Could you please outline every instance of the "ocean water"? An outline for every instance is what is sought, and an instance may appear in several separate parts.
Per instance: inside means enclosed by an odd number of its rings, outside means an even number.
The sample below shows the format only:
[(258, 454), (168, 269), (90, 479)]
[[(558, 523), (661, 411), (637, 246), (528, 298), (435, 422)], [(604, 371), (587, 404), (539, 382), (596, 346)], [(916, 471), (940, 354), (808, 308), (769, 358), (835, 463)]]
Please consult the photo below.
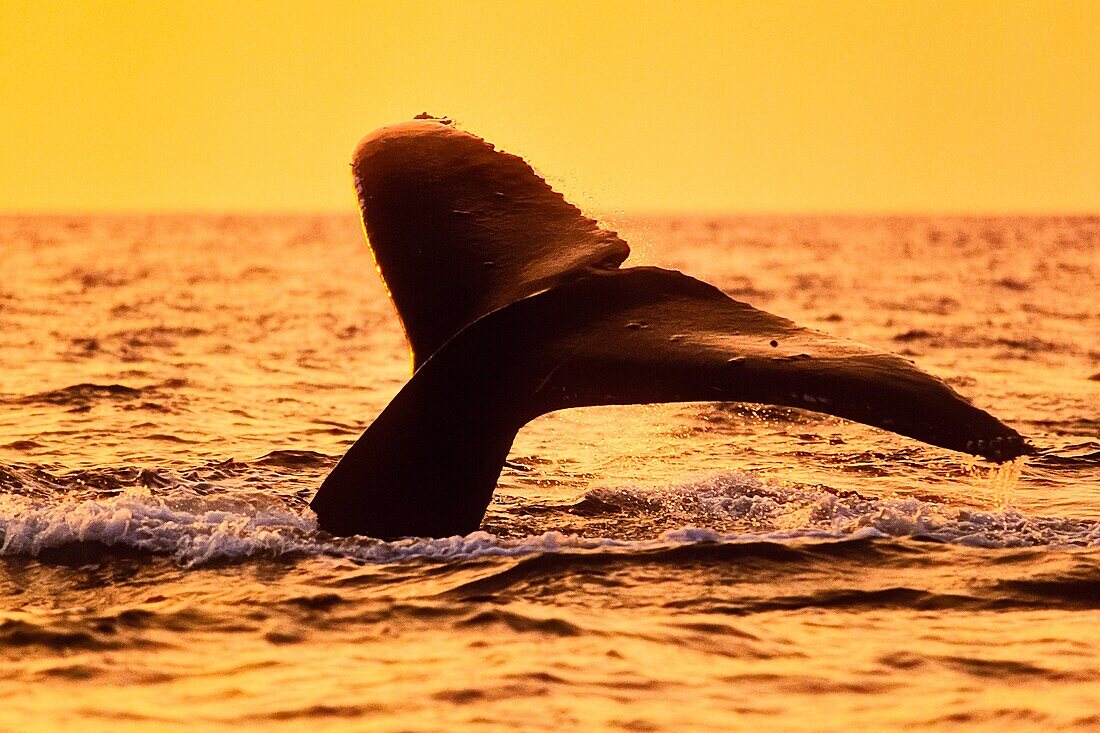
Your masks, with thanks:
[(319, 534), (307, 503), (326, 473), (408, 378), (409, 355), (354, 216), (234, 216), (0, 217), (0, 730), (63, 730), (664, 730), (1100, 729), (1100, 218), (611, 217), (635, 252), (627, 263), (677, 267), (759, 307), (834, 334), (906, 355), (1033, 439), (1043, 453), (999, 467), (839, 419), (760, 404), (690, 404), (573, 410), (541, 417), (520, 432), (481, 531), (466, 537), (390, 542)]

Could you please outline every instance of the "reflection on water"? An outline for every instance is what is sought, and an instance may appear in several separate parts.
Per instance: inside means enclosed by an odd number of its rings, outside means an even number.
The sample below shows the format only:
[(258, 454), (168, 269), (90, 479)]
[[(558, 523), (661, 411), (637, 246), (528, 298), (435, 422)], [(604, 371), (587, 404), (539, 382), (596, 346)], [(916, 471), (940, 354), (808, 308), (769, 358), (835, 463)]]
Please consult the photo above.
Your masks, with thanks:
[(1045, 454), (999, 468), (838, 419), (765, 405), (695, 404), (575, 410), (540, 417), (519, 435), (482, 531), (465, 538), (389, 542), (321, 536), (306, 503), (330, 467), (408, 377), (402, 336), (353, 217), (182, 217), (0, 218), (5, 277), (0, 280), (0, 687), (6, 699), (0, 727), (193, 730), (241, 727), (332, 729), (555, 726), (633, 730), (1100, 727), (1100, 411), (1100, 220), (1093, 218), (653, 218), (614, 222), (636, 250), (631, 261), (682, 268), (753, 304), (823, 330), (906, 355), (1032, 438)]

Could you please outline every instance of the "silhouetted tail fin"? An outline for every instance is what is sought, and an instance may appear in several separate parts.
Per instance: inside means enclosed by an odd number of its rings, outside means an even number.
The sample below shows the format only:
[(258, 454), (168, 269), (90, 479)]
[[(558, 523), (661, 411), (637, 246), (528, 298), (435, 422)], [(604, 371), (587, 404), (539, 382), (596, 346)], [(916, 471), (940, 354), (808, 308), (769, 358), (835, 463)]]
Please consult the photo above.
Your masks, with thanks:
[(870, 424), (935, 445), (1003, 461), (1032, 451), (1021, 436), (910, 362), (815, 332), (731, 299), (716, 288), (677, 272), (652, 268), (616, 268), (628, 252), (625, 244), (562, 201), (520, 159), (495, 151), (482, 141), (434, 121), (384, 128), (361, 145), (356, 164), (366, 229), (420, 365), (411, 379), (328, 476), (311, 504), (324, 530), (384, 537), (463, 534), (478, 528), (515, 434), (526, 422), (546, 412), (578, 406), (693, 401), (744, 401), (800, 407)]

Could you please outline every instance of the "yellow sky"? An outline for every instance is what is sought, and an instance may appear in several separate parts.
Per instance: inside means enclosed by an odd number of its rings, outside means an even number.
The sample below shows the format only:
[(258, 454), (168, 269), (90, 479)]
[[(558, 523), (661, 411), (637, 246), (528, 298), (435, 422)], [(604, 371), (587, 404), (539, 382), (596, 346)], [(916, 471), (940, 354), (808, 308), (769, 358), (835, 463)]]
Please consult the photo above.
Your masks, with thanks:
[(592, 210), (683, 209), (745, 211), (1100, 211), (1100, 2), (837, 2), (411, 2), (243, 2), (0, 2), (0, 209), (353, 209), (347, 165), (354, 145), (369, 129), (425, 111), (453, 116), (462, 126), (531, 161), (560, 191)]

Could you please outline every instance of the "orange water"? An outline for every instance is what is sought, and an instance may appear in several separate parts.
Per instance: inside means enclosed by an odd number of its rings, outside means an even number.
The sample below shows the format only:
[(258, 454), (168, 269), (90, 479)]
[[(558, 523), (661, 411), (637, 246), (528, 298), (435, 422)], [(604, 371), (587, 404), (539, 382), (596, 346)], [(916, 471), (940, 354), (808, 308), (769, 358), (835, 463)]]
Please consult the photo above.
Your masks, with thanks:
[(740, 299), (840, 336), (905, 354), (1032, 438), (1046, 454), (1002, 469), (886, 433), (815, 414), (757, 405), (701, 404), (576, 410), (542, 417), (520, 433), (481, 533), (466, 538), (392, 543), (320, 536), (306, 504), (328, 469), (407, 379), (408, 360), (399, 328), (352, 216), (0, 218), (0, 651), (0, 729), (163, 730), (219, 729), (430, 730), (462, 725), (479, 729), (783, 730), (1100, 728), (1100, 219), (639, 218), (614, 222), (635, 249), (629, 262), (679, 267)]

